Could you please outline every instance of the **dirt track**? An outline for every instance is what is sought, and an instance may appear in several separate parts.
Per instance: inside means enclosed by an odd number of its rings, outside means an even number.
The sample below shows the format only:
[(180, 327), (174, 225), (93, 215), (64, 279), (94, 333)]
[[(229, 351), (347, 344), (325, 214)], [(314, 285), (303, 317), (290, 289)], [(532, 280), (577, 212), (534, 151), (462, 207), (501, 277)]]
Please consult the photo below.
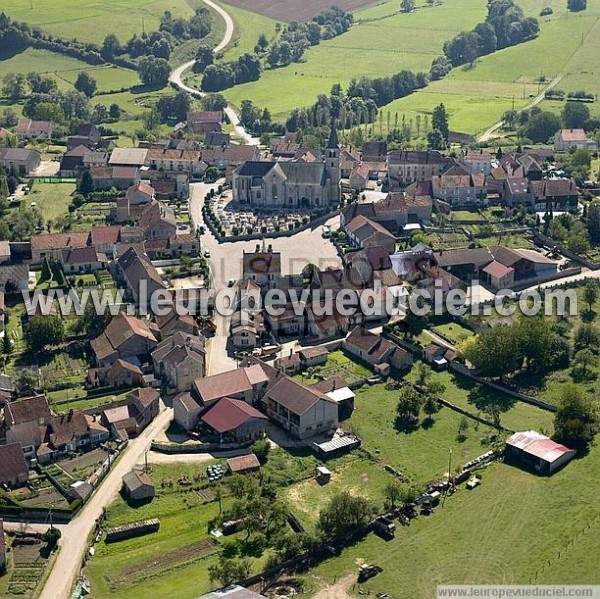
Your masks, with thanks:
[(350, 11), (375, 3), (374, 0), (337, 0), (333, 3), (332, 0), (303, 0), (300, 2), (297, 0), (279, 0), (275, 2), (272, 0), (226, 0), (226, 4), (256, 13), (274, 19), (282, 21), (307, 21), (311, 19), (320, 12), (329, 8), (333, 5), (345, 10)]
[(339, 580), (333, 585), (328, 585), (321, 589), (318, 593), (314, 595), (312, 599), (353, 599), (352, 595), (348, 594), (347, 589), (351, 587), (356, 580), (356, 575), (349, 575)]

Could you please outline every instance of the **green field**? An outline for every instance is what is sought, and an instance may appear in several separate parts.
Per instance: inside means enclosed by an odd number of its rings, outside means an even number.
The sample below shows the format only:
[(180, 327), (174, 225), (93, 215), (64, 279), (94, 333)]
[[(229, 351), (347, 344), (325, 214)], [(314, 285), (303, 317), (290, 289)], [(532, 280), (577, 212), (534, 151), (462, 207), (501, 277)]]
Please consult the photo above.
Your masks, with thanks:
[(365, 562), (379, 564), (384, 571), (364, 585), (373, 597), (378, 592), (386, 592), (393, 596), (415, 599), (432, 599), (437, 584), (598, 584), (600, 580), (598, 569), (597, 540), (600, 533), (600, 505), (597, 500), (600, 484), (595, 473), (600, 466), (600, 449), (595, 446), (587, 457), (570, 463), (565, 469), (549, 478), (542, 478), (503, 464), (492, 465), (483, 471), (483, 484), (472, 492), (461, 488), (429, 517), (419, 517), (407, 528), (399, 527), (394, 541), (386, 542), (373, 535), (343, 551), (342, 556), (324, 562), (311, 573), (323, 585), (330, 585), (342, 577), (348, 588), (356, 581), (357, 563)]
[[(447, 389), (442, 396), (451, 403), (472, 413), (486, 418), (485, 411), (485, 406), (493, 403), (501, 407), (501, 424), (509, 429), (518, 430), (532, 429), (552, 432), (554, 414), (531, 405), (514, 399), (506, 395), (490, 389), (467, 378), (448, 371), (438, 372), (432, 371), (432, 381), (437, 381), (443, 383)], [(415, 380), (415, 369), (406, 377), (410, 380)]]
[(227, 60), (232, 60), (247, 52), (253, 53), (256, 44), (260, 35), (264, 33), (269, 41), (273, 40), (276, 35), (275, 26), (277, 21), (260, 15), (256, 13), (248, 11), (228, 5), (222, 4), (234, 22), (234, 37), (231, 43), (225, 51), (223, 56)]
[(40, 183), (36, 182), (33, 187), (30, 193), (21, 204), (29, 204), (34, 201), (45, 221), (53, 220), (68, 213), (67, 209), (73, 197), (71, 197), (75, 190), (75, 184), (69, 183)]
[[(555, 10), (551, 18), (540, 18), (541, 34), (536, 40), (502, 50), (478, 60), (472, 68), (460, 66), (442, 81), (433, 82), (426, 88), (383, 107), (384, 122), (388, 114), (405, 114), (409, 122), (418, 114), (430, 115), (434, 107), (441, 102), (448, 107), (451, 129), (472, 133), (481, 132), (498, 120), (505, 110), (525, 107), (544, 86), (538, 82), (541, 75), (547, 82), (559, 75), (564, 76), (557, 88), (568, 90), (585, 89), (597, 94), (600, 90), (597, 67), (590, 57), (600, 54), (600, 7), (590, 4), (587, 11), (580, 13), (567, 13), (565, 3), (560, 0), (545, 2)], [(241, 85), (225, 92), (234, 105), (249, 97), (259, 106), (267, 106), (275, 116), (282, 119), (294, 107), (311, 105), (319, 93), (327, 93), (334, 83), (347, 84), (352, 77), (388, 75), (406, 69), (428, 71), (433, 57), (440, 55), (443, 42), (460, 31), (468, 29), (484, 18), (485, 8), (483, 3), (470, 0), (459, 0), (433, 7), (420, 6), (413, 14), (397, 14), (396, 2), (384, 2), (355, 13), (357, 22), (348, 33), (309, 49), (305, 54), (303, 62), (280, 69), (266, 71), (259, 81)], [(537, 16), (541, 5), (533, 0), (518, 2), (528, 15)], [(559, 111), (562, 103), (543, 101), (542, 107)], [(591, 111), (597, 115), (600, 111), (596, 104), (591, 104)]]
[(70, 57), (43, 50), (28, 48), (23, 52), (5, 60), (0, 60), (0, 79), (9, 73), (22, 73), (37, 72), (43, 74), (52, 75), (60, 89), (72, 89), (79, 73), (84, 71), (89, 73), (97, 81), (98, 91), (110, 91), (139, 84), (139, 79), (136, 72), (115, 66), (92, 66)]
[[(207, 503), (201, 498), (197, 488), (206, 484), (206, 479), (200, 481), (197, 477), (205, 472), (209, 463), (192, 466), (186, 464), (165, 466), (153, 465), (150, 475), (156, 487), (156, 496), (151, 503), (132, 508), (119, 496), (109, 508), (107, 515), (107, 527), (115, 526), (150, 518), (159, 518), (161, 523), (159, 532), (142, 537), (110, 544), (102, 542), (96, 546), (96, 554), (85, 569), (85, 575), (91, 580), (94, 596), (99, 599), (112, 598), (143, 599), (147, 597), (173, 597), (179, 599), (191, 599), (211, 589), (207, 570), (208, 566), (216, 561), (219, 546), (209, 547), (205, 550), (196, 549), (196, 544), (208, 541), (209, 537), (208, 523), (219, 515), (219, 504), (215, 501)], [(179, 485), (178, 480), (183, 473), (194, 483), (189, 488)], [(174, 480), (173, 487), (162, 487), (161, 482), (167, 479)], [(261, 565), (259, 561), (254, 567), (259, 571)], [(227, 509), (228, 501), (224, 500), (223, 507)]]
[(435, 421), (431, 427), (420, 427), (412, 433), (399, 432), (395, 425), (396, 414), (399, 392), (386, 390), (382, 384), (361, 388), (357, 393), (354, 412), (350, 421), (355, 427), (363, 441), (363, 446), (371, 452), (385, 464), (389, 464), (396, 468), (413, 481), (423, 483), (435, 478), (440, 478), (448, 469), (448, 459), (449, 449), (453, 449), (454, 465), (462, 464), (490, 449), (489, 443), (482, 443), (482, 439), (492, 433), (490, 428), (480, 424), (477, 431), (472, 421), (466, 441), (460, 442), (456, 439), (461, 416), (445, 407), (435, 416)]
[[(345, 85), (354, 77), (390, 75), (404, 69), (428, 71), (433, 59), (440, 54), (443, 43), (463, 29), (471, 27), (484, 18), (485, 5), (477, 0), (459, 0), (429, 9), (423, 2), (413, 14), (398, 14), (397, 1), (390, 0), (379, 5), (356, 12), (357, 23), (345, 34), (306, 50), (303, 62), (278, 69), (265, 71), (259, 81), (241, 85), (225, 92), (227, 97), (235, 104), (239, 105), (243, 99), (251, 98), (259, 106), (267, 106), (275, 116), (282, 116), (294, 107), (308, 105), (315, 101), (318, 93), (328, 93), (332, 85), (339, 82)], [(422, 35), (413, 35), (417, 29)]]
[(148, 32), (158, 29), (160, 16), (168, 9), (175, 17), (187, 17), (192, 15), (192, 9), (201, 2), (181, 0), (108, 0), (102, 2), (86, 2), (74, 4), (71, 0), (54, 0), (50, 3), (46, 0), (3, 0), (1, 9), (11, 17), (40, 27), (48, 33), (68, 39), (74, 38), (87, 42), (100, 43), (108, 33), (115, 33), (122, 43), (135, 33), (139, 35), (144, 31)]

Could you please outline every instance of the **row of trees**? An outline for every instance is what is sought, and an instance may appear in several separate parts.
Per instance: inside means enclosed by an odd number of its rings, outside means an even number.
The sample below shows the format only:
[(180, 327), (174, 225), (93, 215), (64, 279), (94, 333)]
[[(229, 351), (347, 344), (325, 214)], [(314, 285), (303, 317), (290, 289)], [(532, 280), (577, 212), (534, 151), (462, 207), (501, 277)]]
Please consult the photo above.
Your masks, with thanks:
[(240, 123), (253, 135), (260, 136), (266, 133), (283, 134), (285, 131), (283, 126), (272, 121), (271, 115), (268, 109), (255, 106), (250, 100), (242, 100), (240, 108)]
[[(353, 15), (335, 7), (333, 7), (320, 13), (311, 21), (307, 23), (299, 23), (293, 22), (287, 25), (275, 43), (271, 45), (266, 54), (266, 62), (272, 68), (286, 66), (294, 62), (300, 62), (306, 49), (311, 46), (318, 45), (322, 39), (330, 39), (346, 32), (351, 26), (353, 22)], [(266, 51), (265, 38), (260, 37), (258, 44), (259, 50)]]
[(521, 8), (511, 0), (491, 0), (488, 4), (488, 12), (485, 22), (477, 24), (471, 32), (462, 32), (444, 44), (444, 54), (454, 67), (464, 64), (472, 64), (477, 57), (489, 54), (499, 49), (518, 44), (535, 38), (539, 32), (539, 24), (536, 18), (525, 16)]
[(502, 378), (523, 368), (535, 372), (541, 372), (568, 365), (570, 357), (570, 346), (564, 335), (563, 324), (552, 322), (540, 315), (522, 318), (511, 325), (500, 325), (484, 331), (463, 341), (458, 347), (459, 355), (489, 376)]
[(0, 54), (9, 56), (20, 52), (28, 47), (43, 49), (67, 55), (90, 64), (102, 64), (104, 60), (99, 51), (99, 47), (94, 44), (80, 42), (76, 40), (67, 40), (51, 35), (46, 34), (38, 27), (32, 27), (28, 23), (15, 21), (4, 13), (0, 13)]
[(427, 76), (423, 73), (415, 73), (405, 70), (392, 76), (372, 79), (365, 77), (354, 79), (350, 82), (345, 94), (340, 84), (334, 84), (328, 97), (324, 94), (319, 95), (315, 104), (307, 108), (299, 108), (292, 110), (286, 124), (286, 128), (290, 131), (312, 127), (329, 126), (333, 119), (339, 123), (341, 128), (348, 129), (361, 124), (372, 123), (376, 120), (379, 107), (389, 103), (394, 99), (403, 97), (428, 84)]
[(245, 53), (237, 59), (233, 61), (216, 64), (210, 64), (205, 68), (201, 86), (204, 91), (213, 92), (220, 91), (238, 84), (258, 80), (262, 69), (261, 63), (258, 57), (249, 53)]

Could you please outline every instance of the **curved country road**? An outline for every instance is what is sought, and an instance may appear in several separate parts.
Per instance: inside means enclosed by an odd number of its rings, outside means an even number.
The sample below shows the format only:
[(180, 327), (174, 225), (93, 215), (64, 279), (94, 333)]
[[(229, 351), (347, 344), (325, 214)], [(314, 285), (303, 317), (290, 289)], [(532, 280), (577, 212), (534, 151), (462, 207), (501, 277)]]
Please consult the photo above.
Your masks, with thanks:
[[(545, 97), (546, 92), (553, 88), (561, 81), (564, 76), (563, 72), (554, 78), (544, 89), (527, 104), (516, 112), (521, 112), (532, 108), (541, 102)], [(486, 130), (482, 136), (478, 140), (479, 143), (485, 142), (498, 137), (500, 137), (494, 133), (503, 125), (503, 121), (499, 121)]]
[[(220, 6), (211, 0), (203, 0), (203, 2), (215, 10), (225, 20), (226, 30), (224, 36), (220, 43), (214, 49), (215, 54), (223, 50), (231, 41), (234, 31), (234, 24), (232, 19), (228, 13)], [(197, 89), (187, 85), (182, 81), (182, 77), (185, 71), (189, 70), (194, 64), (196, 60), (191, 60), (181, 65), (171, 72), (169, 78), (169, 82), (178, 88), (191, 94), (197, 97), (202, 97), (204, 94)], [(236, 135), (244, 139), (248, 145), (258, 145), (259, 139), (251, 136), (240, 123), (238, 115), (232, 105), (227, 105), (225, 112), (229, 120), (234, 127)]]

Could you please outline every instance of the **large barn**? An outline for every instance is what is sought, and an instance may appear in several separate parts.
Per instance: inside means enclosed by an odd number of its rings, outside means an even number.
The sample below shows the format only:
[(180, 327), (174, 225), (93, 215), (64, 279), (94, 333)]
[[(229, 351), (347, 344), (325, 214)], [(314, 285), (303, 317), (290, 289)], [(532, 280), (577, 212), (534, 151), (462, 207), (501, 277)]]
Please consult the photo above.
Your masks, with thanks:
[(570, 449), (535, 431), (526, 431), (515, 433), (506, 440), (505, 455), (507, 461), (521, 464), (533, 470), (538, 474), (551, 475), (575, 456), (576, 450)]

